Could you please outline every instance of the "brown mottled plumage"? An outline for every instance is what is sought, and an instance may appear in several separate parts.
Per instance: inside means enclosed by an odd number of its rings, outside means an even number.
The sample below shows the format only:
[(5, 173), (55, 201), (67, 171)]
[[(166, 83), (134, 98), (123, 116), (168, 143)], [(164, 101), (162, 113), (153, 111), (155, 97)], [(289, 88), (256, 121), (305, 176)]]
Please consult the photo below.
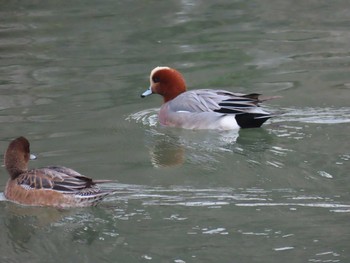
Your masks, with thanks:
[(23, 137), (19, 137), (10, 143), (5, 154), (5, 166), (10, 176), (6, 186), (4, 194), (7, 199), (25, 205), (64, 207), (82, 207), (95, 205), (105, 197), (114, 192), (110, 190), (101, 190), (97, 184), (111, 182), (107, 180), (93, 180), (69, 168), (57, 166), (53, 166), (28, 170), (28, 162), (30, 158), (30, 145), (27, 139)]

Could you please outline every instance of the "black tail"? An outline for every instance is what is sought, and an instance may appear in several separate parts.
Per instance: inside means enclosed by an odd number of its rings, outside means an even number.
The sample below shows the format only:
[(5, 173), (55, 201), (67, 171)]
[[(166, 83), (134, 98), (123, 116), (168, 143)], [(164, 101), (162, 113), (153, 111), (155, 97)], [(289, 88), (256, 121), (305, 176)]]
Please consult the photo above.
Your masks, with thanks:
[(241, 114), (237, 114), (235, 117), (236, 120), (238, 124), (241, 128), (255, 128), (259, 127), (272, 116), (269, 115), (260, 113), (243, 113)]

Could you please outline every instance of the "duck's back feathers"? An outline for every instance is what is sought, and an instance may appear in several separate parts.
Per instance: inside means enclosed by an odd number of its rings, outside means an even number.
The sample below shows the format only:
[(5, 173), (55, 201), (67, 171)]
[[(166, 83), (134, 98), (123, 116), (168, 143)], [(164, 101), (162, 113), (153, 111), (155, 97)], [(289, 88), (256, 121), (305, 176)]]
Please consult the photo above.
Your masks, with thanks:
[[(184, 118), (189, 118), (189, 124), (193, 126), (193, 123), (198, 123), (204, 127), (211, 127), (209, 123), (205, 124), (208, 120), (212, 123), (216, 121), (221, 123), (225, 123), (225, 127), (234, 127), (234, 124), (227, 126), (227, 120), (236, 121), (238, 125), (237, 128), (246, 128), (259, 127), (272, 116), (260, 107), (261, 102), (270, 98), (259, 99), (260, 94), (253, 93), (249, 94), (234, 93), (223, 90), (215, 90), (206, 89), (202, 90), (195, 90), (185, 92), (179, 95), (174, 99), (168, 102), (167, 109), (175, 114), (178, 113), (177, 120)], [(195, 113), (206, 113), (204, 118), (203, 114), (198, 115)], [(226, 117), (225, 121), (218, 119)], [(199, 118), (203, 121), (194, 121)], [(187, 112), (192, 114), (184, 114), (182, 114)], [(170, 112), (169, 116), (173, 116)], [(192, 127), (195, 128), (202, 128), (200, 127)], [(213, 126), (214, 127), (221, 127), (219, 126)]]

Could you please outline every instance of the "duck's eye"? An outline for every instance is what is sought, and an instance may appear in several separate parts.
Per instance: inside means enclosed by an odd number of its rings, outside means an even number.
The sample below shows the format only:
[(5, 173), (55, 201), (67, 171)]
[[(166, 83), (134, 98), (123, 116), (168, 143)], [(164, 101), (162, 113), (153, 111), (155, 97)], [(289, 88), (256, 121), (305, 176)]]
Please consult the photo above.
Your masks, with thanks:
[(152, 78), (153, 82), (156, 83), (160, 82), (160, 78), (155, 76), (155, 77)]

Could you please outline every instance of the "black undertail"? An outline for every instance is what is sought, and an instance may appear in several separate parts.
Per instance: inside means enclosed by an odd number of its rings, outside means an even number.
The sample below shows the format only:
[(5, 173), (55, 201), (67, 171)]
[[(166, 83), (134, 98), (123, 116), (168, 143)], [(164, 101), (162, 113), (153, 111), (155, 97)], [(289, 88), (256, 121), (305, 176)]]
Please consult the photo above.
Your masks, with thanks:
[(235, 118), (238, 124), (241, 128), (254, 128), (261, 127), (263, 123), (267, 121), (267, 120), (272, 117), (269, 115), (258, 113), (240, 113), (235, 116)]

